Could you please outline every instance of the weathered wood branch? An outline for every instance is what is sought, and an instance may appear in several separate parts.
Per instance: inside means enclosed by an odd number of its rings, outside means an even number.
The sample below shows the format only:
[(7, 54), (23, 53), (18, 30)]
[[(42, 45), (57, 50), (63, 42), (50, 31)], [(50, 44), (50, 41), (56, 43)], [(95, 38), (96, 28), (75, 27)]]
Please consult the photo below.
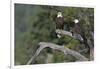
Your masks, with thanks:
[(73, 37), (71, 32), (66, 31), (57, 29), (56, 32), (56, 33), (66, 35), (68, 36)]
[(68, 31), (61, 30), (57, 29), (56, 32), (57, 33), (62, 35), (69, 36), (75, 39), (78, 39), (79, 41), (83, 41), (83, 39), (80, 34), (76, 34), (72, 35), (72, 33)]
[(89, 44), (90, 50), (90, 60), (94, 60), (94, 48), (91, 41), (88, 39), (87, 42), (88, 46)]
[(37, 50), (33, 57), (27, 62), (27, 65), (31, 64), (33, 62), (34, 64), (35, 59), (43, 49), (48, 47), (55, 50), (58, 50), (64, 53), (64, 55), (65, 55), (69, 54), (73, 56), (80, 61), (88, 61), (88, 58), (87, 58), (79, 53), (75, 51), (70, 49), (63, 46), (60, 46), (56, 44), (45, 42), (40, 42), (39, 45), (40, 46)]
[[(60, 46), (56, 44), (45, 42), (40, 42), (39, 45), (40, 46), (37, 50), (36, 52), (32, 57), (27, 63), (27, 65), (33, 63), (34, 63), (35, 59), (40, 53), (43, 49), (48, 47), (54, 50), (58, 50), (64, 53), (64, 55), (65, 55), (69, 54), (73, 56), (77, 59), (79, 60), (77, 61), (88, 61), (89, 59), (82, 55), (78, 52), (75, 51), (68, 48), (63, 47), (65, 46)], [(56, 32), (57, 33), (63, 35), (65, 35), (66, 37), (66, 35), (71, 37), (75, 39), (76, 39), (79, 37), (75, 37), (78, 35), (74, 36), (73, 36), (71, 32), (66, 31), (57, 29)], [(93, 59), (94, 54), (93, 56), (93, 50), (90, 50), (90, 60), (94, 60)], [(87, 42), (89, 46), (92, 46), (90, 41)], [(82, 40), (80, 40), (80, 41), (81, 41)], [(87, 49), (86, 48), (86, 50), (87, 50)], [(79, 39), (78, 39), (78, 40), (79, 40)]]

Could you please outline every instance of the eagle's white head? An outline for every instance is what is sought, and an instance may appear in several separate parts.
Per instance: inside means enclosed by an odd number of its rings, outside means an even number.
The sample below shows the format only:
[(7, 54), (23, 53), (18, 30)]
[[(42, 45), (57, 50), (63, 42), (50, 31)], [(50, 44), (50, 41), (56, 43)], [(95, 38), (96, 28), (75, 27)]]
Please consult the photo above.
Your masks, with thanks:
[(62, 12), (58, 12), (57, 17), (63, 17), (62, 14)]
[(78, 19), (74, 19), (74, 22), (75, 24), (80, 22), (79, 21)]

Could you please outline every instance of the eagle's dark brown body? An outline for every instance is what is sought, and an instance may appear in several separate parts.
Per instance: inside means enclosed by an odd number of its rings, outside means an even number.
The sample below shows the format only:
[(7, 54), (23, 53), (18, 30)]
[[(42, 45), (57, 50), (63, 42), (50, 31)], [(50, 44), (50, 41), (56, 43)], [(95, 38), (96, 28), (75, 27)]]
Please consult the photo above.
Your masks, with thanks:
[(56, 20), (56, 29), (63, 29), (64, 27), (64, 18), (62, 17), (57, 17)]
[(78, 22), (77, 24), (75, 24), (73, 29), (73, 33), (77, 34), (81, 34), (81, 30), (80, 25)]

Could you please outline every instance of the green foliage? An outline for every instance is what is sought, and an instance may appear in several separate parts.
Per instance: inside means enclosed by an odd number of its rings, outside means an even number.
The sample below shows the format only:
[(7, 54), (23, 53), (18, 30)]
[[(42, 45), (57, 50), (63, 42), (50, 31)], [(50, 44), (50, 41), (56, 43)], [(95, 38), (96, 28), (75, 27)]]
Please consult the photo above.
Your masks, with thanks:
[(56, 51), (55, 50), (54, 57), (54, 61), (53, 59), (54, 63), (63, 62), (64, 62), (65, 58), (64, 53)]
[[(43, 6), (37, 5), (33, 5), (19, 4), (15, 4), (15, 65), (19, 65), (26, 64), (29, 59), (33, 56), (38, 47), (38, 43), (42, 41), (55, 43), (61, 45), (65, 44), (64, 45), (69, 48), (77, 51), (81, 49), (77, 46), (81, 44), (80, 43), (79, 41), (71, 38), (72, 37), (66, 36), (62, 36), (62, 38), (61, 39), (57, 38), (56, 34), (55, 33), (55, 19), (57, 12), (56, 8), (57, 9), (63, 12), (63, 16), (64, 16), (65, 23), (69, 23), (70, 24), (72, 23), (74, 18), (80, 18), (81, 26), (82, 30), (85, 31), (84, 33), (87, 38), (91, 38), (89, 31), (94, 31), (94, 17), (88, 15), (93, 15), (94, 11), (93, 8), (84, 8), (76, 7), (78, 8), (72, 7), (49, 6), (41, 5)], [(69, 62), (77, 60), (74, 57), (70, 56), (66, 57), (62, 52), (58, 52), (52, 53), (54, 52), (50, 49), (47, 50), (44, 50), (37, 58), (34, 64), (46, 63), (45, 60), (47, 58), (46, 54), (50, 53), (53, 54), (53, 58), (52, 62), (56, 63), (59, 62)], [(90, 55), (88, 54), (83, 54), (86, 55)], [(84, 46), (83, 44), (82, 49)]]

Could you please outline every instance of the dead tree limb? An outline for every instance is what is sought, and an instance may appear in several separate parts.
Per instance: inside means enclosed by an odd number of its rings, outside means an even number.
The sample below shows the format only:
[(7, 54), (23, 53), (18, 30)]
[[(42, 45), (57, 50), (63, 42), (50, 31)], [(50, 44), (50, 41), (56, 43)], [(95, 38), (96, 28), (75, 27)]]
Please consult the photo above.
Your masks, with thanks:
[(64, 53), (64, 55), (67, 55), (68, 54), (73, 56), (80, 61), (88, 61), (88, 58), (87, 58), (79, 53), (75, 51), (70, 49), (63, 46), (60, 46), (56, 44), (45, 42), (40, 42), (39, 45), (40, 46), (37, 50), (33, 57), (27, 62), (27, 65), (31, 64), (33, 62), (34, 64), (35, 59), (43, 49), (48, 47), (49, 48), (56, 50), (58, 50)]
[[(72, 35), (72, 33), (67, 31), (57, 29), (56, 32), (57, 33), (63, 35), (65, 35), (66, 37), (66, 35), (71, 37), (75, 39), (79, 39), (78, 40), (83, 42), (84, 41), (82, 37), (78, 34)], [(94, 58), (94, 49), (92, 48), (94, 48), (91, 41), (88, 39), (87, 39), (86, 43), (89, 47), (90, 51), (90, 60), (93, 60)], [(93, 40), (94, 39), (94, 35), (93, 32), (90, 32), (92, 36)], [(75, 37), (75, 35), (76, 35), (76, 36)], [(78, 36), (78, 37), (77, 38), (77, 36)]]
[(57, 29), (56, 32), (57, 33), (63, 35), (65, 35), (66, 37), (66, 35), (78, 40), (82, 42), (83, 42), (83, 39), (80, 34), (76, 34), (72, 35), (72, 33), (68, 31), (61, 30)]
[(56, 33), (66, 35), (68, 36), (73, 37), (71, 32), (66, 31), (57, 29), (56, 32)]

